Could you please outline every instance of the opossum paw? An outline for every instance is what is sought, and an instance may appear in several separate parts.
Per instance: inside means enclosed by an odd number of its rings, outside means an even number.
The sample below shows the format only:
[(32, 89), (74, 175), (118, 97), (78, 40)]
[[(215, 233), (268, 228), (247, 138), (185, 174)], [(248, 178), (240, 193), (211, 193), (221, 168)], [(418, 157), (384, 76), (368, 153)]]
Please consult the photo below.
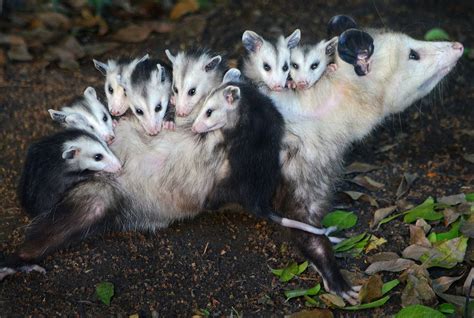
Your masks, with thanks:
[(30, 272), (34, 271), (38, 272), (42, 274), (46, 274), (46, 270), (42, 267), (38, 265), (24, 265), (17, 268), (5, 267), (0, 268), (0, 281), (1, 281), (6, 277), (14, 274), (18, 272), (30, 273)]
[(172, 121), (165, 121), (163, 124), (163, 128), (167, 130), (171, 130), (174, 131), (176, 127), (175, 123)]
[(333, 63), (330, 63), (327, 67), (327, 71), (328, 73), (335, 72), (338, 68), (337, 64)]
[(343, 298), (345, 300), (351, 304), (351, 305), (355, 305), (359, 303), (359, 292), (361, 288), (361, 286), (352, 286), (350, 290), (342, 293), (341, 295)]

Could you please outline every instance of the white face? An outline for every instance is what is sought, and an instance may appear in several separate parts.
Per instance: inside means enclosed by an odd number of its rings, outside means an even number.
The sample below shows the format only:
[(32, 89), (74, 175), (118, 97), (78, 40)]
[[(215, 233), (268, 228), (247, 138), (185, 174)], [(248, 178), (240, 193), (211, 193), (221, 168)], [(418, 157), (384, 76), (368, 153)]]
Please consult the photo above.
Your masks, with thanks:
[(173, 84), (172, 89), (174, 102), (176, 107), (176, 114), (183, 117), (189, 115), (197, 104), (209, 94), (215, 87), (219, 85), (222, 79), (222, 75), (219, 69), (219, 65), (222, 59), (219, 55), (212, 57), (207, 54), (203, 54), (198, 57), (190, 56), (183, 52), (179, 52), (176, 56), (172, 56), (167, 49), (166, 53), (173, 65)]
[(111, 117), (106, 108), (97, 98), (95, 88), (89, 87), (84, 92), (84, 98), (82, 102), (68, 107), (63, 107), (61, 111), (49, 110), (52, 119), (62, 124), (66, 127), (82, 129), (96, 135), (96, 136), (110, 144), (114, 141), (115, 137), (113, 129), (113, 122)]
[(291, 51), (291, 66), (290, 74), (292, 79), (299, 89), (306, 89), (313, 86), (321, 77), (326, 69), (329, 59), (329, 58), (326, 54), (327, 41), (322, 41), (316, 45), (297, 47)]
[(417, 100), (425, 96), (437, 85), (439, 81), (451, 71), (463, 53), (463, 45), (457, 42), (431, 42), (415, 40), (403, 34), (386, 34), (375, 35), (374, 40), (375, 50), (372, 60), (371, 72), (366, 77), (376, 82), (385, 89), (384, 110), (385, 114), (398, 112), (403, 110)]
[(147, 134), (151, 135), (155, 135), (159, 133), (163, 123), (163, 119), (168, 106), (171, 94), (171, 82), (169, 78), (162, 76), (164, 70), (161, 65), (157, 65), (157, 69), (153, 71), (150, 77), (150, 81), (139, 87), (135, 87), (130, 90), (131, 109), (140, 122)]
[(280, 91), (285, 88), (290, 68), (290, 49), (295, 47), (299, 43), (301, 31), (297, 30), (285, 39), (282, 35), (274, 46), (253, 31), (245, 31), (242, 38), (243, 43), (249, 54), (248, 59), (250, 65), (247, 69), (253, 69), (250, 77), (253, 81), (258, 83), (262, 82), (272, 90), (276, 91)]
[(62, 156), (70, 168), (71, 170), (78, 171), (90, 170), (91, 171), (102, 171), (114, 173), (119, 171), (121, 168), (121, 164), (117, 157), (110, 151), (106, 145), (87, 136), (83, 136), (71, 141), (66, 142), (63, 146), (63, 152)]
[(240, 97), (240, 91), (239, 87), (231, 85), (225, 86), (218, 89), (207, 98), (200, 112), (194, 122), (191, 130), (196, 133), (203, 133), (219, 129), (230, 124), (231, 119), (229, 115), (237, 108)]

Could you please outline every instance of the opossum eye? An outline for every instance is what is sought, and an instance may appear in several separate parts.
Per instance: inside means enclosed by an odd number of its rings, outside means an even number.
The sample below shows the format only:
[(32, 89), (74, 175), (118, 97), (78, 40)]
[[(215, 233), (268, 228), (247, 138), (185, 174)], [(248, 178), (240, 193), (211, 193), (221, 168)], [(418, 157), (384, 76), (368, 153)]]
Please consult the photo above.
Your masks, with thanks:
[(113, 94), (114, 91), (112, 87), (111, 86), (110, 84), (108, 87), (108, 90), (110, 92), (108, 93)]
[(94, 130), (94, 127), (91, 125), (89, 125), (89, 128), (92, 130)]
[(193, 88), (189, 90), (188, 93), (189, 96), (194, 96), (196, 92), (196, 90), (197, 89)]
[(108, 118), (104, 112), (103, 121), (106, 122), (107, 122)]
[(206, 112), (206, 116), (209, 118), (212, 114), (213, 110), (212, 109), (208, 109)]
[(137, 109), (135, 110), (137, 114), (137, 115), (141, 116), (145, 113), (142, 112), (144, 111), (139, 108), (135, 108)]
[(97, 154), (94, 156), (94, 160), (97, 161), (101, 161), (103, 159), (103, 155), (101, 154)]
[(267, 71), (267, 72), (271, 70), (271, 68), (269, 64), (265, 63), (263, 65), (264, 70)]
[(176, 95), (178, 92), (178, 88), (177, 90), (176, 86), (173, 86), (173, 91)]
[(161, 111), (162, 107), (161, 104), (158, 104), (155, 108), (155, 112), (157, 112)]
[(291, 64), (294, 69), (297, 70), (298, 70), (299, 66), (297, 63), (293, 63)]
[(288, 71), (288, 65), (285, 61), (285, 63), (282, 68), (282, 69), (284, 72)]
[(419, 54), (414, 50), (412, 49), (410, 50), (409, 59), (414, 60), (419, 60), (420, 58)]
[(319, 66), (319, 62), (314, 62), (316, 63), (311, 64), (310, 68), (312, 69), (310, 70), (314, 70)]

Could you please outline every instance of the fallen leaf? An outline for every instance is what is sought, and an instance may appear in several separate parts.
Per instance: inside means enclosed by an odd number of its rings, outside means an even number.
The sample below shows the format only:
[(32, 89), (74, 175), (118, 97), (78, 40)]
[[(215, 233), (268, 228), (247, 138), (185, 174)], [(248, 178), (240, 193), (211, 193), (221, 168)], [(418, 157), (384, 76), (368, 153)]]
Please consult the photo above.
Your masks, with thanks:
[(380, 153), (386, 152), (396, 147), (398, 145), (394, 144), (389, 144), (391, 145), (386, 145), (381, 147), (375, 152)]
[(471, 269), (463, 285), (463, 293), (464, 295), (468, 295), (470, 290), (470, 293), (471, 291), (470, 297), (474, 297), (474, 288), (471, 289), (471, 286), (474, 279), (474, 268), (471, 268)]
[(400, 310), (395, 316), (395, 318), (445, 318), (445, 316), (440, 312), (436, 310), (426, 306), (420, 305), (412, 305), (407, 307)]
[(288, 315), (284, 316), (286, 318), (334, 318), (333, 314), (330, 310), (326, 309), (314, 309), (309, 311), (305, 310)]
[(99, 43), (85, 45), (83, 46), (84, 52), (87, 56), (98, 56), (103, 54), (109, 51), (116, 49), (120, 44), (116, 42), (103, 42)]
[(334, 307), (343, 308), (345, 305), (345, 303), (343, 299), (339, 296), (332, 294), (323, 294), (318, 297), (329, 307)]
[(326, 215), (325, 216), (322, 221), (322, 225), (326, 227), (336, 226), (338, 230), (341, 230), (350, 228), (356, 225), (358, 217), (353, 212), (349, 212), (340, 210), (336, 210), (336, 211), (331, 212)]
[(474, 202), (474, 191), (473, 193), (469, 193), (465, 194), (465, 198), (467, 202)]
[(464, 237), (458, 237), (453, 239), (434, 244), (432, 248), (428, 248), (418, 245), (411, 245), (402, 252), (403, 257), (421, 261), (427, 268), (432, 267), (452, 268), (458, 263), (463, 261), (467, 246), (467, 242), (468, 238)]
[(147, 27), (131, 24), (126, 27), (119, 30), (112, 36), (113, 39), (118, 41), (123, 42), (135, 43), (142, 42), (147, 39), (150, 33), (151, 33), (151, 29), (147, 28)]
[(426, 238), (425, 233), (425, 232), (422, 227), (419, 227), (415, 225), (410, 224), (409, 226), (410, 234), (410, 244), (415, 244), (427, 247), (431, 247), (431, 245), (430, 241)]
[(452, 284), (453, 283), (460, 279), (462, 276), (463, 275), (456, 277), (450, 277), (446, 276), (440, 277), (436, 279), (433, 279), (432, 282), (433, 289), (436, 291), (444, 292), (448, 290)]
[(441, 219), (443, 216), (443, 214), (435, 211), (436, 203), (435, 205), (433, 197), (428, 197), (423, 203), (412, 209), (408, 211), (402, 212), (405, 214), (404, 219), (404, 223), (411, 223), (415, 221), (419, 218), (432, 221)]
[(429, 253), (430, 249), (430, 248), (414, 244), (407, 247), (403, 250), (402, 255), (405, 258), (411, 259), (418, 260), (422, 257), (422, 255)]
[(406, 307), (412, 305), (418, 304), (427, 305), (434, 305), (436, 302), (436, 296), (430, 284), (431, 282), (428, 271), (424, 267), (414, 264), (409, 268), (400, 276), (400, 280), (405, 282), (406, 284), (401, 296), (402, 307)]
[(444, 225), (447, 226), (454, 222), (460, 217), (462, 213), (460, 212), (455, 208), (447, 208), (442, 211), (444, 218)]
[(411, 260), (402, 258), (398, 258), (398, 259), (386, 261), (380, 261), (372, 263), (365, 271), (366, 274), (371, 275), (372, 275), (381, 271), (398, 272), (405, 270), (411, 266), (415, 264), (415, 262)]
[(335, 252), (342, 252), (350, 250), (354, 248), (356, 244), (357, 244), (364, 241), (369, 239), (366, 233), (365, 232), (363, 233), (347, 239), (335, 245), (334, 248)]
[(367, 253), (371, 251), (376, 249), (383, 244), (387, 243), (387, 241), (386, 239), (382, 237), (378, 238), (374, 235), (371, 235), (369, 242), (365, 248), (365, 252)]
[(438, 310), (443, 313), (451, 314), (455, 313), (456, 309), (455, 305), (448, 303), (443, 303), (438, 306)]
[(290, 290), (284, 291), (284, 293), (286, 297), (286, 301), (290, 300), (290, 299), (299, 297), (304, 296), (314, 296), (318, 294), (321, 289), (321, 288), (320, 284), (318, 284), (312, 288), (308, 289), (302, 289)]
[(378, 208), (378, 204), (376, 200), (371, 196), (361, 192), (353, 191), (343, 191), (342, 193), (346, 194), (347, 195), (354, 201), (358, 201), (358, 200), (366, 202), (368, 202), (370, 205)]
[(383, 284), (382, 289), (382, 295), (384, 295), (389, 292), (394, 288), (400, 284), (400, 281), (397, 279), (395, 279)]
[(383, 283), (381, 277), (378, 275), (373, 275), (363, 284), (359, 293), (359, 299), (361, 303), (368, 303), (381, 297), (382, 297), (382, 289)]
[(400, 258), (398, 254), (393, 252), (381, 252), (367, 257), (369, 263), (373, 263), (381, 261), (387, 261), (394, 260)]
[(464, 311), (465, 301), (466, 303), (466, 298), (462, 296), (459, 296), (447, 294), (437, 289), (437, 286), (433, 285), (433, 289), (437, 296), (450, 303), (453, 304), (459, 308), (461, 312)]
[(474, 238), (474, 214), (471, 214), (467, 219), (461, 226), (460, 228), (460, 232), (467, 237), (472, 238)]
[(296, 262), (291, 262), (288, 266), (280, 269), (271, 269), (272, 273), (277, 276), (279, 277), (281, 282), (286, 282), (290, 280), (294, 277), (301, 274), (302, 273), (306, 270), (308, 266), (308, 262), (306, 261), (298, 265)]
[(431, 243), (439, 242), (452, 239), (458, 237), (460, 234), (459, 230), (461, 225), (461, 221), (456, 221), (458, 222), (453, 223), (450, 230), (446, 232), (439, 233), (431, 232), (428, 238)]
[(464, 154), (463, 157), (465, 160), (471, 163), (474, 163), (474, 154)]
[(70, 29), (71, 25), (71, 23), (68, 17), (61, 13), (52, 11), (47, 11), (49, 12), (45, 12), (39, 13), (37, 14), (37, 18), (40, 19), (43, 24), (49, 28), (66, 30)]
[(0, 45), (19, 46), (24, 46), (27, 44), (26, 43), (23, 37), (16, 35), (4, 34), (0, 33)]
[(353, 162), (353, 163), (346, 167), (345, 172), (346, 174), (357, 173), (366, 173), (375, 170), (380, 169), (380, 166), (368, 164), (366, 163), (357, 162)]
[(385, 297), (370, 303), (357, 305), (353, 306), (348, 306), (340, 309), (347, 310), (352, 310), (350, 311), (357, 310), (361, 310), (374, 308), (382, 306), (390, 299), (390, 296), (385, 296)]
[(431, 225), (430, 225), (423, 219), (418, 219), (415, 224), (417, 226), (422, 228), (425, 234), (427, 234), (431, 229)]
[(440, 203), (452, 206), (455, 205), (457, 205), (466, 202), (465, 194), (463, 193), (459, 193), (461, 194), (457, 194), (448, 196), (444, 196), (437, 199), (437, 202)]
[(371, 191), (376, 191), (384, 187), (384, 184), (378, 182), (367, 176), (358, 175), (351, 180), (350, 181)]
[(170, 13), (170, 18), (174, 20), (178, 19), (183, 16), (190, 13), (196, 12), (199, 8), (199, 4), (197, 0), (180, 0), (173, 8)]
[(85, 56), (85, 54), (84, 50), (82, 46), (77, 40), (74, 36), (68, 36), (63, 42), (61, 46), (65, 49), (70, 51), (75, 57), (79, 59)]
[(29, 53), (27, 48), (26, 45), (13, 45), (15, 46), (11, 46), (7, 53), (7, 55), (10, 60), (17, 61), (31, 61), (34, 57)]
[(378, 226), (381, 221), (394, 212), (397, 208), (397, 206), (391, 206), (383, 208), (382, 208), (375, 211), (374, 213), (374, 217), (370, 225), (370, 228), (375, 228), (373, 227)]
[(404, 173), (397, 189), (396, 196), (397, 199), (401, 198), (404, 195), (409, 191), (413, 183), (418, 177), (418, 176), (415, 172), (415, 174)]
[(149, 29), (153, 32), (158, 33), (167, 33), (171, 32), (175, 28), (175, 24), (173, 23), (157, 21), (146, 21), (142, 23), (142, 26)]
[(96, 294), (100, 301), (101, 300), (105, 305), (110, 305), (111, 298), (113, 297), (114, 293), (114, 286), (112, 283), (108, 282), (102, 282), (96, 285)]

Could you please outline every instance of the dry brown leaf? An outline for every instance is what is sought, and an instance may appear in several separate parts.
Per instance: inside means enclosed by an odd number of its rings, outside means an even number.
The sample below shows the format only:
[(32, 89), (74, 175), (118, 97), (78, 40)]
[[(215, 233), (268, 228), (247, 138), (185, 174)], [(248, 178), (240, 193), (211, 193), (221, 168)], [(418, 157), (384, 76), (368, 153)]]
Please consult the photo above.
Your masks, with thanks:
[(380, 166), (368, 164), (366, 163), (357, 162), (353, 162), (353, 163), (346, 167), (345, 172), (346, 174), (357, 173), (366, 173), (375, 170), (380, 169)]
[(431, 247), (431, 244), (427, 238), (426, 238), (424, 229), (421, 227), (414, 225), (410, 224), (409, 228), (410, 230), (410, 244), (415, 244), (420, 245), (426, 247)]
[(84, 50), (82, 46), (77, 40), (74, 36), (68, 36), (64, 41), (61, 46), (65, 49), (72, 53), (76, 59), (79, 59), (85, 56), (85, 54)]
[(378, 182), (367, 176), (358, 175), (351, 180), (350, 181), (371, 191), (376, 191), (384, 187), (384, 184)]
[(464, 154), (463, 157), (465, 160), (471, 163), (474, 163), (474, 154)]
[(388, 216), (394, 212), (397, 208), (397, 206), (390, 206), (388, 207), (382, 208), (375, 211), (373, 220), (371, 221), (370, 228), (373, 228), (378, 225), (380, 221)]
[(399, 272), (404, 270), (415, 264), (414, 261), (402, 258), (398, 258), (398, 259), (386, 261), (380, 261), (372, 263), (365, 271), (366, 274), (371, 275), (380, 272), (380, 271)]
[(444, 216), (444, 224), (446, 227), (457, 220), (461, 215), (462, 213), (458, 211), (456, 210), (458, 209), (452, 208), (451, 207), (443, 210), (442, 212)]
[(85, 54), (89, 56), (97, 56), (101, 55), (118, 47), (120, 43), (114, 42), (102, 42), (100, 43), (90, 44), (83, 47)]
[(368, 261), (369, 263), (373, 263), (383, 261), (387, 261), (399, 259), (400, 257), (397, 253), (391, 252), (382, 252), (369, 256), (368, 257)]
[(397, 189), (396, 196), (397, 199), (401, 198), (404, 195), (409, 191), (413, 183), (418, 177), (418, 176), (415, 172), (415, 174), (404, 173)]
[(29, 53), (27, 48), (26, 45), (13, 45), (15, 46), (11, 46), (7, 53), (7, 55), (10, 60), (19, 61), (31, 61), (34, 57)]
[(409, 246), (403, 250), (402, 255), (405, 258), (413, 259), (415, 260), (419, 260), (422, 255), (426, 253), (429, 253), (430, 249), (430, 248), (418, 245), (411, 245)]
[(286, 318), (334, 318), (333, 314), (330, 310), (326, 309), (314, 309), (312, 310), (305, 310), (288, 315), (284, 316)]
[(353, 191), (343, 191), (342, 193), (346, 194), (347, 195), (354, 201), (360, 200), (361, 201), (368, 202), (370, 205), (378, 208), (378, 204), (376, 200), (371, 196), (361, 192)]
[(318, 296), (328, 307), (345, 307), (345, 303), (342, 297), (332, 294), (323, 294)]
[(422, 228), (425, 234), (427, 234), (431, 229), (431, 225), (428, 224), (425, 220), (420, 218), (416, 221), (415, 225)]
[(432, 284), (433, 288), (435, 291), (444, 292), (448, 290), (452, 284), (453, 283), (460, 279), (462, 276), (463, 275), (456, 277), (451, 277), (445, 276), (437, 278), (432, 280)]
[(6, 45), (15, 46), (26, 45), (25, 41), (23, 37), (17, 35), (13, 35), (5, 34), (0, 33), (0, 45)]
[(150, 29), (146, 27), (132, 24), (128, 26), (117, 31), (112, 37), (115, 40), (122, 42), (137, 43), (146, 40), (151, 32), (151, 29)]
[(178, 19), (187, 14), (195, 12), (199, 9), (199, 4), (197, 0), (180, 0), (172, 9), (170, 14), (170, 18), (174, 20)]
[(421, 266), (414, 264), (409, 268), (400, 276), (400, 280), (407, 283), (401, 295), (402, 307), (406, 307), (410, 305), (420, 304), (430, 306), (436, 304), (437, 300), (436, 295), (431, 286), (430, 281), (429, 274), (427, 270)]
[[(463, 293), (464, 295), (468, 295), (472, 282), (474, 279), (474, 268), (471, 268), (471, 269), (463, 285)], [(474, 297), (474, 287), (471, 291), (470, 297)]]
[(379, 275), (375, 275), (370, 277), (369, 278), (364, 284), (363, 284), (359, 293), (359, 299), (361, 303), (368, 303), (374, 300), (378, 299), (382, 297), (382, 290), (383, 282), (380, 276)]
[(37, 18), (46, 26), (53, 29), (59, 29), (66, 30), (70, 29), (71, 25), (71, 23), (68, 17), (61, 13), (52, 11), (47, 11), (49, 12), (44, 12), (37, 14)]
[(466, 221), (466, 222), (463, 223), (460, 228), (461, 233), (470, 238), (474, 238), (474, 214), (471, 214)]
[(378, 238), (374, 235), (373, 234), (370, 238), (369, 242), (365, 248), (365, 253), (367, 253), (378, 248), (381, 245), (387, 243), (387, 241), (386, 239), (382, 237)]
[(155, 21), (146, 21), (141, 24), (141, 25), (149, 29), (153, 32), (158, 33), (168, 33), (174, 30), (175, 26), (175, 24), (174, 23)]
[(459, 194), (452, 195), (448, 196), (444, 196), (436, 199), (438, 203), (446, 204), (452, 206), (467, 202), (466, 201), (464, 192)]

